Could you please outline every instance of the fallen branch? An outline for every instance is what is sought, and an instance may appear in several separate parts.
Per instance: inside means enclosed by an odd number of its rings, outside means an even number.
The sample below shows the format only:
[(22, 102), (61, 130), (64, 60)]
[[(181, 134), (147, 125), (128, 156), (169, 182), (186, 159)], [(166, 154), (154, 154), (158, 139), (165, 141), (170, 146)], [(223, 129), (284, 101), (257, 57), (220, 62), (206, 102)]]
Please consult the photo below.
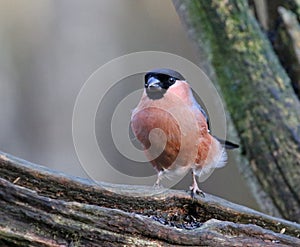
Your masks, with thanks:
[(0, 152), (0, 245), (35, 246), (116, 246), (122, 245), (139, 246), (166, 246), (170, 245), (189, 246), (250, 246), (296, 246), (300, 246), (300, 225), (295, 223), (269, 216), (239, 205), (234, 204), (217, 197), (206, 194), (205, 198), (200, 197), (192, 200), (187, 192), (181, 191), (158, 191), (152, 196), (143, 196), (154, 190), (152, 187), (140, 186), (117, 185), (102, 183), (97, 183), (84, 179), (72, 177), (28, 162)]

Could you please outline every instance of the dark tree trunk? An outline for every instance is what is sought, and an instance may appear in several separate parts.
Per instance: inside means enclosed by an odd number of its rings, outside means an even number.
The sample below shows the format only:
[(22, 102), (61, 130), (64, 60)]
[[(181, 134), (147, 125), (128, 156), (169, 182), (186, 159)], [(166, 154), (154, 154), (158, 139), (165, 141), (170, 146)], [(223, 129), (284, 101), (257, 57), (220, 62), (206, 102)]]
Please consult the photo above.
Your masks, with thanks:
[(276, 211), (285, 218), (296, 221), (300, 220), (300, 103), (293, 90), (289, 79), (279, 62), (267, 38), (260, 28), (256, 20), (251, 13), (247, 1), (239, 0), (220, 1), (216, 0), (193, 0), (189, 1), (179, 0), (172, 0), (183, 22), (202, 53), (205, 53), (207, 62), (214, 74), (213, 79), (220, 87), (235, 126), (242, 143), (242, 154), (246, 156), (250, 167), (243, 166), (243, 162), (239, 163), (244, 169), (248, 169), (247, 176), (252, 175), (252, 188), (260, 188), (266, 193), (259, 197), (259, 205), (270, 212)]

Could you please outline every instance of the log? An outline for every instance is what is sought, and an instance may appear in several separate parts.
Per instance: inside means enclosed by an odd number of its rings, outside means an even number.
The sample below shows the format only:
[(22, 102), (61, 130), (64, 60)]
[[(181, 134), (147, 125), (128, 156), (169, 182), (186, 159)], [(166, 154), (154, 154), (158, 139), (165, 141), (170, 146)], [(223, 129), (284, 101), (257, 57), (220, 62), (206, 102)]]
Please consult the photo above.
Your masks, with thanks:
[(300, 224), (273, 217), (264, 214), (208, 194), (204, 197), (199, 197), (192, 199), (186, 191), (165, 190), (157, 191), (151, 196), (144, 196), (155, 188), (144, 186), (117, 185), (92, 181), (67, 175), (0, 152), (0, 246), (300, 246)]
[(173, 0), (176, 9), (189, 34), (205, 57), (206, 65), (212, 71), (208, 74), (220, 89), (225, 100), (226, 105), (241, 141), (242, 149), (242, 154), (248, 161), (249, 166), (242, 162), (238, 164), (247, 175), (247, 180), (252, 188), (260, 206), (269, 213), (278, 214), (287, 219), (299, 222), (300, 214), (300, 103), (292, 88), (289, 78), (280, 64), (267, 38), (260, 28), (256, 20), (250, 11), (246, 0), (230, 0), (226, 1), (212, 0), (208, 1), (204, 0)]

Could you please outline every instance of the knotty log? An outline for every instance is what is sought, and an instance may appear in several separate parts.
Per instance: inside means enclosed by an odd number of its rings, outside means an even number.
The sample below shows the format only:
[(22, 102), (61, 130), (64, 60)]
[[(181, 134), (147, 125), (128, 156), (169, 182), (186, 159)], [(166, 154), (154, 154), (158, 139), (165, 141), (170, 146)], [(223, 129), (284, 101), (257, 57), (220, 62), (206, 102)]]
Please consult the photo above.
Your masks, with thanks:
[[(246, 173), (251, 186), (256, 192), (258, 202), (263, 209), (271, 213), (277, 213), (290, 220), (299, 221), (300, 215), (300, 104), (291, 86), (290, 80), (281, 66), (267, 38), (260, 28), (256, 20), (251, 13), (245, 0), (230, 0), (226, 1), (214, 0), (192, 0), (188, 1), (180, 0), (173, 0), (176, 9), (188, 32), (199, 48), (205, 55), (206, 65), (213, 73), (212, 79), (220, 87), (233, 122), (240, 138), (242, 147), (242, 153), (249, 162), (249, 167), (242, 162), (238, 163)], [(264, 191), (261, 197), (256, 191)]]
[(154, 190), (152, 187), (140, 186), (118, 185), (99, 183), (66, 175), (28, 162), (0, 152), (0, 246), (146, 246), (300, 246), (300, 224), (272, 217), (208, 194), (204, 197), (192, 199), (186, 191), (165, 190), (157, 191), (151, 196), (143, 196)]

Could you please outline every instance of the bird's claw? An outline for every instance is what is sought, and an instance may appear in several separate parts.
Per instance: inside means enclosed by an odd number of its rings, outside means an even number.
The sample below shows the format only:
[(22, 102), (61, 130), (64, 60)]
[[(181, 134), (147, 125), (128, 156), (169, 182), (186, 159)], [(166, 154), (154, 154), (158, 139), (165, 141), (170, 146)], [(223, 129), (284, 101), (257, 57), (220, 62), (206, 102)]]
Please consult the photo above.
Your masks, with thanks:
[(158, 190), (159, 189), (163, 188), (163, 186), (159, 183), (156, 182), (153, 186), (153, 188)]
[(205, 196), (204, 192), (200, 189), (199, 190), (198, 186), (190, 186), (191, 197), (194, 199), (195, 197), (195, 195), (199, 195), (204, 198)]

